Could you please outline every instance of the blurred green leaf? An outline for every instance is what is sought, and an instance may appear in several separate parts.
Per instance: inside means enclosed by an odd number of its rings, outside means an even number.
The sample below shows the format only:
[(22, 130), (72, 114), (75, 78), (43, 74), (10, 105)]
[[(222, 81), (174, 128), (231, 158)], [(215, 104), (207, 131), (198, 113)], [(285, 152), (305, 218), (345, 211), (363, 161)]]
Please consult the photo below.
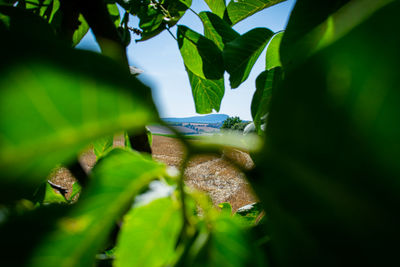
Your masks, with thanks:
[(89, 26), (84, 18), (82, 14), (80, 14), (78, 19), (79, 23), (79, 28), (74, 31), (72, 39), (73, 41), (73, 46), (75, 46), (79, 43), (89, 30)]
[(207, 4), (208, 6), (214, 14), (221, 18), (223, 18), (226, 7), (225, 0), (204, 0)]
[(222, 213), (226, 215), (231, 215), (232, 211), (232, 208), (230, 204), (231, 203), (225, 202), (223, 203), (218, 204), (218, 206), (221, 210)]
[(222, 51), (225, 44), (235, 39), (240, 36), (236, 31), (232, 29), (230, 25), (216, 15), (212, 13), (208, 12), (200, 12), (199, 15), (203, 23), (204, 29), (204, 33), (205, 37), (213, 41), (218, 47)]
[(230, 75), (230, 83), (232, 88), (237, 88), (241, 83), (247, 79), (253, 66), (265, 47), (272, 36), (273, 32), (268, 29), (264, 28), (255, 28), (232, 41), (226, 44), (223, 52), (223, 56), (225, 67), (227, 71)]
[(263, 209), (261, 205), (261, 203), (253, 203), (248, 205), (247, 205), (240, 208), (235, 212), (235, 216), (237, 216), (241, 218), (247, 225), (254, 225), (257, 221), (257, 219), (259, 219), (261, 212), (262, 214)]
[(246, 232), (238, 220), (235, 218), (225, 214), (222, 214), (208, 223), (209, 231), (202, 230), (192, 245), (188, 253), (183, 260), (182, 266), (230, 266), (234, 267), (241, 266), (255, 266), (253, 265), (248, 265), (251, 261), (251, 253), (254, 253)]
[(157, 199), (146, 205), (133, 208), (124, 218), (122, 229), (118, 238), (117, 249), (116, 253), (115, 266), (165, 266), (173, 259), (175, 252), (175, 247), (182, 225), (182, 216), (178, 202), (170, 197)]
[(220, 109), (220, 105), (225, 92), (224, 79), (222, 78), (218, 80), (204, 79), (194, 74), (188, 69), (186, 68), (189, 78), (190, 83), (192, 90), (193, 97), (195, 104), (196, 112), (200, 114), (206, 114), (211, 113), (213, 109), (218, 112)]
[(265, 116), (268, 114), (272, 93), (278, 86), (282, 78), (282, 71), (280, 67), (277, 67), (272, 69), (264, 71), (257, 77), (256, 82), (256, 90), (253, 96), (251, 107), (251, 112), (256, 129), (257, 133), (261, 134), (261, 125), (266, 122)]
[(265, 70), (269, 70), (273, 68), (282, 66), (280, 59), (279, 47), (284, 33), (283, 31), (282, 31), (275, 34), (268, 45), (266, 55), (266, 65)]
[(97, 161), (98, 160), (109, 152), (113, 147), (113, 145), (114, 135), (108, 135), (110, 136), (103, 137), (93, 142), (93, 151), (96, 156)]
[[(360, 0), (355, 1), (345, 0), (335, 0), (328, 3), (324, 3), (320, 1), (298, 1), (293, 10), (287, 27), (285, 36), (282, 41), (281, 50), (281, 59), (284, 67), (287, 68), (300, 63), (308, 57), (327, 46), (333, 43), (342, 37), (369, 17), (376, 11), (395, 0), (384, 0), (380, 1)], [(303, 19), (313, 11), (313, 16)], [(315, 13), (314, 10), (320, 10)]]
[(1, 266), (27, 266), (27, 262), (32, 252), (37, 246), (45, 235), (53, 230), (54, 230), (57, 221), (68, 213), (71, 207), (68, 205), (44, 205), (31, 210), (26, 210), (23, 212), (12, 211), (6, 219), (0, 223), (0, 248)]
[(231, 0), (228, 5), (226, 10), (229, 18), (228, 21), (233, 25), (257, 12), (274, 5), (284, 1), (286, 0)]
[(222, 56), (221, 52), (213, 42), (196, 32), (186, 27), (187, 26), (178, 25), (177, 35), (179, 48), (185, 65), (192, 73), (201, 78), (206, 79), (212, 79), (217, 80), (223, 78), (224, 69)]
[(114, 149), (96, 165), (92, 171), (92, 181), (81, 196), (79, 201), (69, 215), (58, 223), (58, 229), (45, 237), (35, 253), (31, 263), (32, 266), (39, 266), (43, 267), (48, 266), (91, 266), (94, 261), (94, 257), (98, 250), (104, 242), (114, 223), (123, 213), (132, 202), (133, 197), (154, 178), (164, 173), (165, 169), (164, 165), (159, 163), (154, 162), (151, 158), (144, 156), (136, 152), (119, 149)]
[[(2, 45), (6, 53), (0, 53), (0, 167), (0, 183), (3, 188), (9, 188), (0, 196), (1, 200), (28, 197), (39, 184), (45, 179), (52, 168), (59, 163), (66, 163), (76, 157), (77, 153), (89, 143), (97, 138), (123, 130), (140, 128), (154, 118), (155, 110), (150, 100), (150, 89), (130, 75), (128, 70), (109, 59), (93, 53), (70, 49), (50, 39), (41, 40), (36, 33), (49, 24), (34, 24), (33, 32), (26, 32), (24, 28), (19, 28), (19, 23), (32, 21), (27, 13), (21, 12), (10, 20), (14, 31), (1, 33), (4, 38)], [(25, 42), (32, 42), (28, 48)]]
[(191, 143), (193, 146), (200, 151), (203, 150), (219, 150), (224, 148), (229, 147), (235, 148), (251, 152), (255, 152), (259, 151), (262, 147), (263, 142), (259, 136), (255, 135), (244, 135), (240, 133), (230, 132), (225, 132), (222, 134), (218, 134), (210, 136), (200, 136), (196, 138), (196, 142)]
[[(395, 1), (372, 14), (369, 18), (342, 37), (286, 71), (283, 83), (275, 92), (272, 99), (266, 139), (268, 143), (260, 160), (255, 160), (260, 169), (254, 171), (251, 181), (269, 216), (271, 236), (270, 249), (275, 252), (271, 260), (281, 266), (398, 266), (398, 251), (393, 244), (400, 238), (398, 210), (400, 203), (400, 166), (398, 160), (400, 156), (400, 94), (399, 57), (400, 35), (392, 33), (399, 25), (400, 1)], [(297, 21), (307, 21), (310, 13), (304, 12), (301, 17), (298, 13)], [(371, 55), (378, 55), (371, 61)], [(373, 6), (377, 1), (369, 1)]]

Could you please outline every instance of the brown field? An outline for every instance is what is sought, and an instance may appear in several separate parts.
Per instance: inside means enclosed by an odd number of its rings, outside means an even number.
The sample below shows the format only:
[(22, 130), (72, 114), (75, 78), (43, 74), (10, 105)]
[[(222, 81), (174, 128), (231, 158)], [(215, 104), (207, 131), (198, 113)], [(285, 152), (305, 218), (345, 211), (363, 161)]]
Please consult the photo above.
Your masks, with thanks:
[[(222, 202), (230, 202), (234, 211), (240, 207), (256, 201), (243, 174), (235, 168), (225, 159), (228, 158), (232, 159), (243, 168), (247, 169), (253, 167), (253, 162), (247, 153), (233, 149), (225, 151), (223, 156), (207, 155), (197, 156), (190, 161), (185, 171), (185, 181), (188, 186), (206, 192), (210, 196), (214, 204), (217, 205)], [(179, 167), (182, 161), (183, 153), (184, 153), (182, 144), (177, 139), (168, 137), (153, 135), (153, 143), (152, 147), (153, 153), (153, 158), (163, 162), (169, 166)], [(53, 172), (52, 182), (67, 188), (71, 191), (73, 181), (75, 181), (70, 172), (65, 168), (61, 168)], [(87, 172), (92, 168), (95, 162), (95, 157), (92, 151), (88, 151), (81, 155), (80, 163)], [(120, 146), (123, 142), (120, 137), (116, 137), (114, 141), (114, 146)]]

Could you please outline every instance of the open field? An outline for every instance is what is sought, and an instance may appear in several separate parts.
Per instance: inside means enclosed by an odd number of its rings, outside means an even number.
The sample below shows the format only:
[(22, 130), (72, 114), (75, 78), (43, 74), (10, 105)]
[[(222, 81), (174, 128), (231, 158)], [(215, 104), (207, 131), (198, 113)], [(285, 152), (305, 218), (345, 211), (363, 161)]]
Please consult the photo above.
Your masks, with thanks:
[[(227, 150), (222, 157), (211, 155), (205, 155), (197, 156), (190, 161), (185, 172), (185, 179), (188, 186), (208, 193), (215, 205), (217, 205), (222, 202), (230, 202), (234, 211), (240, 207), (256, 201), (243, 174), (233, 167), (229, 162), (225, 160), (228, 157), (235, 160), (236, 163), (246, 168), (252, 167), (253, 163), (248, 154), (237, 150)], [(179, 167), (182, 161), (184, 149), (178, 139), (170, 137), (153, 135), (153, 142), (152, 146), (153, 154), (153, 158), (163, 162), (169, 166)], [(64, 168), (55, 171), (51, 180), (55, 183), (64, 187), (71, 189), (74, 179), (69, 171)], [(92, 151), (87, 151), (81, 157), (81, 164), (86, 171), (89, 171), (95, 163), (95, 157)], [(120, 146), (123, 142), (119, 136), (114, 139), (114, 146)]]

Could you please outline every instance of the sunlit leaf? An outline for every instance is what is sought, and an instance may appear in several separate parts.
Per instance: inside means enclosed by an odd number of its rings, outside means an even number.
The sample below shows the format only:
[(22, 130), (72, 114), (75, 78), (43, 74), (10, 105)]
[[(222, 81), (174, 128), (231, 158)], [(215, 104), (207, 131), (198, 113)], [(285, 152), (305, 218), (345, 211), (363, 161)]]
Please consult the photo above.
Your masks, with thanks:
[(175, 252), (175, 245), (182, 226), (182, 218), (178, 202), (170, 197), (155, 200), (146, 205), (133, 208), (124, 218), (121, 232), (118, 239), (115, 263), (115, 266), (165, 266), (172, 260)]
[(268, 70), (273, 68), (282, 66), (280, 59), (280, 55), (279, 50), (280, 44), (284, 33), (283, 31), (274, 35), (268, 45), (266, 55), (266, 65), (265, 69)]
[(45, 237), (35, 253), (31, 263), (32, 266), (68, 266), (72, 267), (77, 265), (90, 266), (93, 264), (95, 254), (104, 242), (115, 222), (122, 214), (131, 203), (134, 196), (153, 179), (158, 176), (163, 174), (165, 169), (163, 165), (152, 160), (136, 152), (119, 149), (114, 149), (95, 166), (92, 172), (92, 177), (91, 182), (84, 192), (80, 197), (79, 201), (69, 215), (58, 222), (58, 229)]
[(107, 4), (107, 8), (111, 18), (115, 26), (115, 27), (119, 27), (120, 23), (120, 16), (118, 8), (116, 4)]
[(227, 11), (231, 24), (235, 24), (244, 19), (264, 9), (284, 1), (286, 0), (231, 0), (228, 5), (227, 7)]
[(247, 79), (253, 66), (265, 47), (272, 36), (273, 32), (268, 29), (264, 28), (255, 28), (241, 36), (230, 42), (226, 44), (223, 52), (223, 56), (225, 67), (230, 75), (230, 83), (232, 88), (237, 88), (241, 83)]
[(211, 40), (217, 45), (220, 50), (223, 50), (225, 44), (235, 39), (240, 36), (236, 31), (232, 29), (230, 25), (220, 18), (214, 14), (209, 12), (200, 12), (199, 15), (203, 23), (204, 29), (204, 36)]
[(226, 7), (225, 0), (204, 0), (207, 4), (213, 13), (220, 17), (221, 18), (223, 18)]
[(93, 151), (96, 156), (97, 160), (102, 157), (106, 154), (112, 149), (113, 145), (114, 136), (112, 135), (108, 135), (110, 136), (103, 137), (97, 140), (93, 143)]
[(218, 112), (220, 109), (220, 105), (225, 92), (224, 79), (222, 78), (218, 80), (204, 79), (192, 73), (190, 70), (186, 69), (187, 73), (188, 73), (189, 79), (191, 85), (194, 102), (195, 102), (196, 112), (200, 114), (206, 114), (211, 113), (213, 109)]
[(186, 67), (197, 76), (204, 79), (212, 79), (217, 80), (223, 78), (224, 69), (222, 56), (221, 52), (213, 42), (196, 32), (186, 27), (187, 26), (178, 25), (177, 35), (179, 48)]

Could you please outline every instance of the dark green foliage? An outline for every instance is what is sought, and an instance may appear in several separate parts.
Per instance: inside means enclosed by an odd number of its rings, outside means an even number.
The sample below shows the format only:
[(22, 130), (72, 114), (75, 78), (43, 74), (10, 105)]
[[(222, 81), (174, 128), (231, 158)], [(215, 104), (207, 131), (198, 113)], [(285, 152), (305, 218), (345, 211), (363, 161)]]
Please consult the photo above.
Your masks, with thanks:
[(221, 129), (233, 129), (234, 125), (238, 124), (236, 123), (241, 123), (242, 121), (239, 117), (235, 116), (237, 117), (230, 117), (228, 118), (224, 121), (222, 126)]

